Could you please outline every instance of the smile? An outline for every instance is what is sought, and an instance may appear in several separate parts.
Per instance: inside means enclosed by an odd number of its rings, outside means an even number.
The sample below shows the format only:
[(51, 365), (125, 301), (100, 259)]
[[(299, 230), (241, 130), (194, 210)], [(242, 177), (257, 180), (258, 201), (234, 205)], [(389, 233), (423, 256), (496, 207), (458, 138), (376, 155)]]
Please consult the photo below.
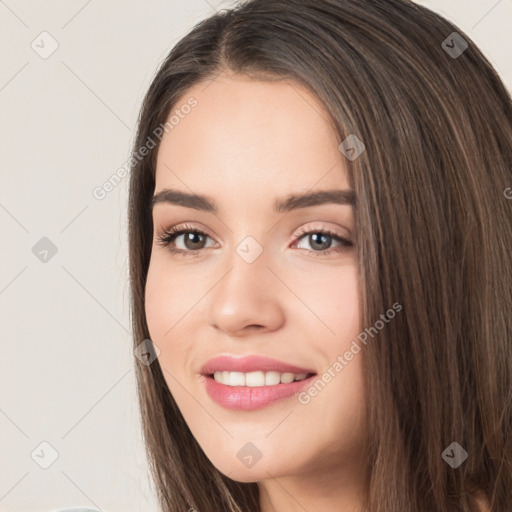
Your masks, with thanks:
[[(225, 409), (237, 411), (251, 411), (264, 408), (275, 402), (294, 397), (310, 385), (316, 377), (314, 373), (303, 374), (281, 373), (272, 371), (266, 372), (228, 372), (220, 371), (210, 375), (202, 376), (206, 391), (211, 400)], [(264, 378), (269, 384), (262, 384)], [(223, 383), (225, 377), (227, 380), (228, 384)], [(222, 379), (221, 383), (216, 379)]]
[(260, 409), (267, 406), (276, 401), (292, 397), (300, 392), (311, 383), (312, 379), (317, 375), (313, 369), (299, 366), (275, 359), (253, 354), (241, 357), (225, 354), (211, 359), (204, 364), (200, 371), (202, 381), (211, 400), (226, 409), (246, 411)]
[(213, 375), (214, 380), (221, 384), (234, 387), (236, 386), (257, 387), (281, 384), (288, 384), (297, 381), (305, 380), (309, 374), (305, 373), (293, 374), (295, 373), (282, 373), (275, 371), (270, 371), (266, 372), (262, 371), (245, 372), (227, 371), (216, 371)]

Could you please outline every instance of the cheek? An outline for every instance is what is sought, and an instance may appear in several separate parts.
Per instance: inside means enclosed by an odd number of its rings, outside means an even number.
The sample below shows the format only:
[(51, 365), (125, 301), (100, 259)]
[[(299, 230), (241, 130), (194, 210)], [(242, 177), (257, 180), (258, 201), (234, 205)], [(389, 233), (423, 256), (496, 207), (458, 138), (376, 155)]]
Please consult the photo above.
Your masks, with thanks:
[(168, 268), (162, 258), (157, 257), (150, 260), (145, 290), (145, 310), (148, 327), (153, 341), (156, 342), (171, 338), (175, 332), (182, 328), (183, 323), (182, 319), (193, 304), (194, 296), (193, 290), (197, 290), (197, 287), (186, 286), (186, 280), (182, 273)]
[(198, 337), (194, 333), (198, 326), (197, 315), (204, 316), (200, 299), (205, 292), (195, 285), (191, 286), (190, 275), (173, 268), (168, 268), (167, 262), (161, 258), (155, 258), (150, 261), (145, 290), (145, 312), (150, 338), (160, 350), (158, 360), (172, 393), (175, 383), (170, 376), (175, 376), (180, 380), (185, 373), (190, 370), (191, 352), (194, 347), (191, 341)]
[(344, 348), (345, 344), (350, 344), (351, 339), (360, 332), (360, 304), (359, 281), (355, 263), (351, 262), (334, 269), (332, 267), (318, 268), (313, 272), (305, 270), (299, 274), (295, 273), (287, 277), (293, 291), (303, 304), (299, 304), (302, 318), (297, 315), (295, 319), (300, 323), (304, 323), (308, 330), (307, 336), (311, 344), (321, 346), (326, 353), (335, 354)]
[(359, 283), (355, 269), (353, 268), (347, 268), (340, 280), (333, 280), (334, 284), (330, 284), (330, 292), (325, 295), (321, 310), (326, 312), (328, 321), (332, 327), (336, 334), (336, 338), (345, 340), (348, 336), (352, 338), (358, 334), (361, 328), (360, 321), (360, 304)]
[(165, 283), (159, 278), (161, 275), (157, 265), (151, 260), (148, 272), (145, 289), (145, 311), (150, 337), (154, 342), (158, 344), (158, 340), (161, 339), (164, 332), (164, 324), (168, 321), (166, 309), (164, 306), (165, 301), (164, 297), (166, 293), (165, 287)]

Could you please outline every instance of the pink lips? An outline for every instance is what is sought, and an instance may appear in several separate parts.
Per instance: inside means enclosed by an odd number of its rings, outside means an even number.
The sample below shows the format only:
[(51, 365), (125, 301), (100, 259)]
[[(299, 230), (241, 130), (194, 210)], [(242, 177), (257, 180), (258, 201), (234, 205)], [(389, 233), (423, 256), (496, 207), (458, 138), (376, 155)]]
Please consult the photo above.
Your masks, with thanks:
[[(259, 356), (248, 356), (240, 358), (235, 358), (231, 356), (218, 356), (208, 361), (201, 369), (207, 393), (214, 402), (228, 409), (249, 411), (263, 408), (271, 403), (297, 394), (300, 390), (309, 385), (316, 374), (313, 370), (292, 365), (270, 358)], [(245, 373), (255, 371), (276, 371), (280, 373), (292, 373), (297, 374), (304, 373), (315, 374), (301, 381), (295, 381), (291, 383), (253, 387), (243, 386), (229, 386), (216, 382), (212, 375), (216, 371), (236, 371)]]
[(208, 375), (212, 374), (216, 371), (236, 371), (240, 372), (263, 371), (276, 371), (282, 373), (293, 373), (297, 374), (304, 373), (316, 373), (311, 369), (307, 369), (285, 363), (278, 360), (260, 356), (248, 356), (237, 358), (230, 356), (219, 356), (209, 360), (201, 369), (202, 375)]

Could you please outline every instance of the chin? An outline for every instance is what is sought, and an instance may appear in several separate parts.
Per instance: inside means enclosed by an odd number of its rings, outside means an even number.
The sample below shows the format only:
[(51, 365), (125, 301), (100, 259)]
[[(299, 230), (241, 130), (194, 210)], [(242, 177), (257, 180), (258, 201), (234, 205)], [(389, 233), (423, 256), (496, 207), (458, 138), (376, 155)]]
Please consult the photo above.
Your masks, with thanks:
[(237, 482), (245, 483), (258, 482), (273, 477), (282, 476), (282, 468), (268, 460), (264, 461), (263, 458), (257, 461), (250, 467), (246, 467), (243, 462), (236, 458), (228, 460), (223, 459), (222, 461), (210, 459), (215, 468), (225, 476)]
[(266, 477), (268, 478), (268, 474), (262, 475), (254, 473), (250, 469), (243, 471), (238, 470), (229, 472), (227, 474), (223, 472), (223, 474), (232, 480), (242, 483), (254, 483), (258, 482), (262, 480)]

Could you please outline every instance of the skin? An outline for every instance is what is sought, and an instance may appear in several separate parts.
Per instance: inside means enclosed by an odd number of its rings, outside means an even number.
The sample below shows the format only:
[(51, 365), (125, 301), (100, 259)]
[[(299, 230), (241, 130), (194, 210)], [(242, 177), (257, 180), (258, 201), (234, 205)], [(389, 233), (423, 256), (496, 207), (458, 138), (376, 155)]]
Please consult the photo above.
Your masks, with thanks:
[[(151, 338), (160, 350), (159, 361), (168, 386), (195, 438), (216, 468), (232, 479), (243, 482), (260, 482), (262, 512), (313, 510), (355, 512), (361, 509), (363, 485), (368, 469), (365, 465), (366, 416), (363, 377), (364, 348), (306, 405), (292, 396), (255, 411), (232, 411), (219, 406), (208, 397), (199, 368), (216, 355), (263, 355), (314, 370), (320, 376), (348, 349), (361, 331), (356, 247), (344, 247), (334, 238), (328, 239), (325, 252), (307, 235), (296, 238), (301, 228), (317, 232), (327, 229), (353, 242), (355, 238), (354, 213), (350, 205), (326, 204), (285, 213), (274, 213), (273, 202), (290, 194), (333, 189), (351, 189), (343, 157), (338, 148), (341, 142), (322, 103), (306, 89), (290, 81), (264, 82), (225, 72), (214, 80), (193, 86), (183, 98), (195, 97), (199, 104), (163, 137), (158, 151), (155, 192), (168, 187), (211, 197), (218, 205), (217, 215), (167, 203), (157, 203), (153, 210), (154, 238), (145, 294), (146, 315)], [(157, 243), (157, 237), (169, 228), (185, 223), (208, 234), (196, 257), (173, 253)], [(250, 265), (236, 253), (236, 246), (249, 235), (264, 249), (260, 256)], [(259, 462), (248, 468), (237, 458), (237, 452), (249, 441), (263, 454)], [(183, 234), (170, 245), (190, 251)]]
[[(167, 187), (212, 197), (220, 210), (215, 214), (160, 202), (153, 208), (154, 240), (146, 287), (145, 308), (151, 338), (160, 350), (159, 361), (167, 384), (195, 438), (216, 468), (235, 481), (259, 483), (261, 512), (289, 512), (309, 510), (360, 512), (367, 468), (365, 401), (361, 352), (357, 354), (307, 405), (292, 397), (255, 411), (230, 411), (216, 404), (207, 395), (199, 368), (210, 358), (219, 355), (262, 355), (316, 370), (319, 377), (331, 367), (339, 355), (345, 354), (362, 329), (359, 320), (359, 284), (354, 247), (344, 247), (333, 237), (323, 253), (307, 235), (298, 236), (300, 227), (315, 232), (328, 229), (353, 242), (356, 230), (352, 206), (329, 204), (278, 214), (272, 211), (273, 200), (292, 194), (322, 190), (351, 188), (338, 147), (340, 141), (324, 107), (317, 98), (299, 84), (287, 81), (262, 82), (225, 72), (211, 82), (197, 84), (184, 96), (196, 98), (199, 105), (163, 136), (158, 152), (155, 193)], [(173, 253), (156, 242), (168, 228), (185, 223), (208, 233), (197, 258)], [(234, 251), (245, 236), (253, 236), (264, 251), (251, 265)], [(259, 461), (249, 469), (235, 455), (249, 441), (263, 454)], [(490, 512), (489, 500), (482, 491), (474, 493), (483, 512)], [(170, 246), (191, 250), (182, 234)]]

